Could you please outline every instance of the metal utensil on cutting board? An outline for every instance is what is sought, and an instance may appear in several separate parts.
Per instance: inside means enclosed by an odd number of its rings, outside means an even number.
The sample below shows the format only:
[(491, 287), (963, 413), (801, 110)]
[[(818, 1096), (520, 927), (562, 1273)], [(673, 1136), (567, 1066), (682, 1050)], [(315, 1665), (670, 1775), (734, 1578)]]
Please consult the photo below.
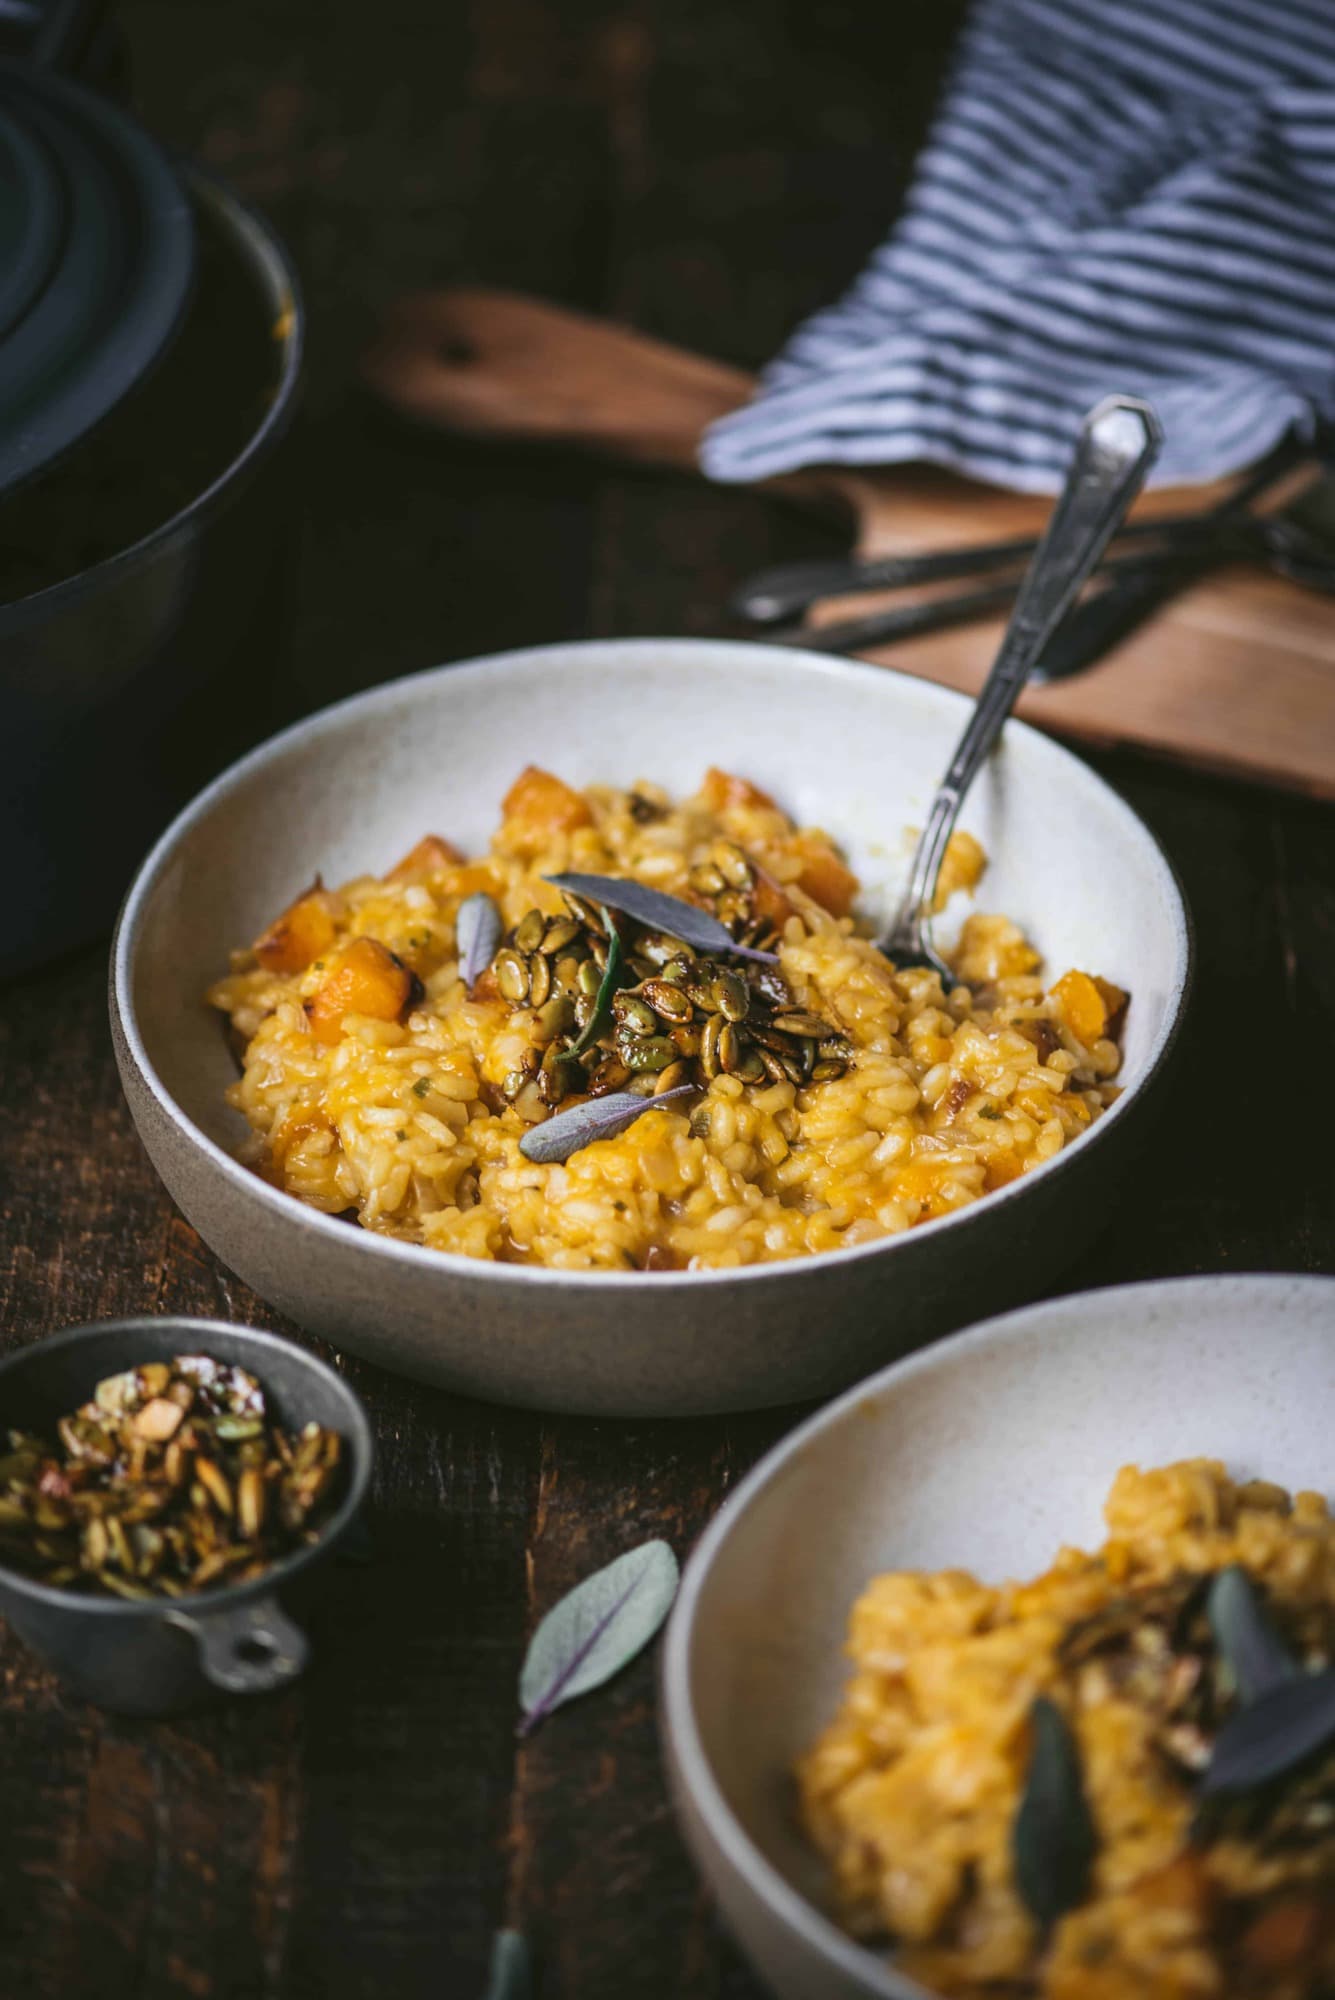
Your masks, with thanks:
[[(801, 561), (768, 567), (744, 580), (729, 601), (733, 613), (753, 624), (776, 625), (796, 617), (820, 600), (1014, 570), (1033, 556), (1040, 538), (1037, 534), (869, 557), (854, 555), (816, 561)], [(1304, 450), (1291, 436), (1263, 458), (1215, 506), (1122, 523), (1113, 539), (1114, 546), (1151, 550), (1156, 546), (1192, 548), (1217, 536), (1222, 522), (1246, 507), (1294, 469)]]
[[(1091, 593), (1071, 611), (1048, 645), (1031, 678), (1034, 685), (1050, 684), (1086, 670), (1183, 589), (1216, 570), (1242, 561), (1261, 565), (1309, 589), (1335, 594), (1335, 476), (1320, 471), (1278, 512), (1264, 516), (1247, 513), (1240, 493), (1222, 507), (1195, 518), (1199, 524), (1154, 546), (1145, 535), (1143, 552), (1116, 554), (1099, 567)], [(992, 617), (1007, 609), (1017, 584), (1012, 575), (998, 582), (824, 624), (793, 626), (769, 635), (772, 642), (834, 653), (857, 652)]]
[(899, 966), (927, 966), (952, 985), (955, 976), (931, 943), (931, 923), (940, 868), (966, 792), (995, 744), (1032, 669), (1140, 488), (1160, 448), (1162, 433), (1152, 408), (1136, 398), (1112, 397), (1099, 404), (1084, 420), (1065, 485), (1019, 591), (1005, 635), (966, 728), (932, 804), (914, 855), (905, 897), (879, 947)]

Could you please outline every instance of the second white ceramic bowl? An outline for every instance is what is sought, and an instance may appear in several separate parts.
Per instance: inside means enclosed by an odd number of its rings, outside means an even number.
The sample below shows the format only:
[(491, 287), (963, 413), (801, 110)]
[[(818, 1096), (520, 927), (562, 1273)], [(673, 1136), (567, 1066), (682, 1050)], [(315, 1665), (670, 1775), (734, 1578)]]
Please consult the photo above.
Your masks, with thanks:
[(1335, 1280), (1306, 1277), (1243, 1276), (1154, 1282), (1058, 1299), (977, 1327), (867, 1380), (778, 1445), (727, 1501), (690, 1558), (663, 1653), (664, 1725), (675, 1798), (687, 1841), (749, 1958), (783, 2000), (920, 2000), (922, 1989), (840, 1930), (830, 1916), (827, 1872), (797, 1831), (792, 1765), (832, 1717), (850, 1669), (843, 1648), (850, 1608), (872, 1576), (884, 1570), (964, 1567), (990, 1580), (1037, 1575), (1065, 1542), (1088, 1548), (1102, 1541), (1101, 1502), (1123, 1462), (1152, 1466), (1191, 1456), (1220, 1457), (1237, 1477), (1257, 1476), (1330, 1494), (1335, 1484), (1328, 1420), (1335, 1388)]
[(865, 908), (888, 912), (904, 879), (910, 843), (969, 711), (963, 697), (888, 671), (760, 645), (664, 640), (559, 645), (424, 673), (341, 704), (278, 736), (221, 777), (167, 830), (130, 889), (113, 950), (111, 1020), (122, 1077), (141, 1136), (170, 1191), (212, 1249), (267, 1300), (305, 1326), (391, 1368), (449, 1388), (530, 1406), (606, 1414), (676, 1415), (777, 1404), (825, 1395), (923, 1341), (1039, 1288), (1093, 1232), (1109, 1179), (1127, 1170), (1148, 1088), (1166, 1057), (1185, 1003), (1190, 951), (1186, 916), (1173, 873), (1143, 823), (1085, 765), (1034, 730), (1013, 722), (963, 814), (991, 856), (980, 905), (1015, 917), (1058, 972), (1079, 964), (1131, 990), (1122, 1097), (1074, 1146), (983, 1202), (882, 1243), (790, 1262), (715, 1273), (572, 1274), (451, 1257), (347, 1226), (266, 1185), (233, 1157), (244, 1128), (223, 1099), (235, 1071), (204, 989), (226, 969), (229, 948), (251, 937), (319, 871), (329, 883), (389, 865), (429, 829), (481, 850), (497, 821), (499, 800), (521, 765), (540, 761), (576, 785), (650, 778), (691, 793), (710, 763), (742, 772), (843, 843), (868, 888)]

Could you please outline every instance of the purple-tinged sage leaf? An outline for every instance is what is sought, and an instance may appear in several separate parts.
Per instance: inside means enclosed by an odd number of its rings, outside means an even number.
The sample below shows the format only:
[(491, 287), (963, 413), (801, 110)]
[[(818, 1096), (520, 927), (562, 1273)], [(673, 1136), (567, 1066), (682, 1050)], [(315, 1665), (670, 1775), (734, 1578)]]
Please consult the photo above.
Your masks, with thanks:
[(608, 948), (607, 962), (590, 1015), (577, 1039), (565, 1053), (569, 1057), (578, 1058), (596, 1041), (607, 1015), (615, 991), (623, 960), (621, 938), (610, 912), (604, 907), (602, 914), (607, 934)]
[(596, 1141), (616, 1137), (645, 1112), (664, 1107), (696, 1092), (696, 1084), (683, 1084), (651, 1097), (628, 1092), (616, 1092), (582, 1102), (528, 1129), (518, 1143), (522, 1156), (536, 1163), (545, 1164), (563, 1161), (575, 1152)]
[(556, 1603), (541, 1621), (529, 1646), (520, 1675), (519, 1694), (522, 1717), (518, 1733), (525, 1736), (556, 1707), (605, 1683), (647, 1645), (664, 1621), (677, 1590), (679, 1574), (676, 1558), (666, 1541), (655, 1538), (631, 1550), (592, 1574)]
[(1241, 1704), (1250, 1703), (1280, 1684), (1294, 1679), (1301, 1670), (1276, 1628), (1243, 1567), (1232, 1564), (1215, 1574), (1207, 1597), (1207, 1615), (1221, 1655), (1230, 1672)]
[(477, 892), (466, 898), (460, 905), (456, 920), (456, 940), (460, 974), (469, 993), (492, 961), (502, 936), (503, 927), (500, 912), (494, 900), (483, 892)]
[(531, 1961), (527, 1943), (522, 1933), (512, 1929), (502, 1929), (494, 1933), (487, 1986), (481, 2000), (532, 2000), (533, 1987)]
[(1097, 1840), (1084, 1789), (1078, 1746), (1063, 1713), (1047, 1696), (1036, 1697), (1030, 1711), (1031, 1749), (1025, 1788), (1013, 1825), (1012, 1847), (1016, 1884), (1028, 1909), (1045, 1928), (1083, 1901), (1087, 1893)]
[(737, 944), (717, 917), (683, 900), (653, 889), (631, 879), (574, 872), (543, 878), (554, 886), (568, 890), (586, 900), (618, 910), (640, 924), (690, 945), (693, 949), (714, 953), (725, 953), (763, 963), (777, 963), (777, 954)]
[(1259, 1788), (1286, 1774), (1335, 1738), (1335, 1667), (1312, 1673), (1298, 1673), (1296, 1677), (1271, 1685), (1267, 1691), (1235, 1710), (1218, 1733), (1200, 1789), (1202, 1799), (1247, 1792)]

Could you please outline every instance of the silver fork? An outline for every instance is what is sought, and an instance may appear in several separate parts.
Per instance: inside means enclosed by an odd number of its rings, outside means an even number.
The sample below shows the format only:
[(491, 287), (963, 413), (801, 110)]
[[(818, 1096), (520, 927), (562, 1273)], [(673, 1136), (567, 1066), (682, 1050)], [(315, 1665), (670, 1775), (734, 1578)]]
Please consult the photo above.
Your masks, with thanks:
[(878, 945), (897, 966), (923, 966), (938, 972), (948, 987), (958, 981), (931, 943), (931, 919), (941, 865), (967, 791), (999, 737), (1004, 724), (1042, 652), (1139, 491), (1162, 443), (1162, 432), (1152, 407), (1139, 399), (1117, 395), (1100, 402), (1084, 419), (1067, 479), (1020, 589), (1001, 646), (930, 810), (913, 858), (907, 890), (893, 924)]

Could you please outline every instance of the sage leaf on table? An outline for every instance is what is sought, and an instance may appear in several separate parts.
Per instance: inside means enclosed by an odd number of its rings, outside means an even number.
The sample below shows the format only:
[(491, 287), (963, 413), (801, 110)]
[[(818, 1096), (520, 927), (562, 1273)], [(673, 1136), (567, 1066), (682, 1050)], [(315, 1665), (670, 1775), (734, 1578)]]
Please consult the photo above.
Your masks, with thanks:
[(499, 910), (493, 899), (482, 891), (468, 896), (460, 905), (456, 920), (456, 940), (460, 974), (469, 992), (490, 964), (500, 941), (503, 927)]
[(1199, 1793), (1203, 1800), (1252, 1791), (1286, 1774), (1335, 1739), (1335, 1667), (1312, 1673), (1299, 1672), (1294, 1678), (1272, 1684), (1267, 1691), (1235, 1710), (1217, 1734)]
[(1248, 1704), (1274, 1687), (1295, 1678), (1301, 1670), (1273, 1623), (1244, 1568), (1232, 1564), (1214, 1575), (1207, 1599), (1207, 1614), (1220, 1654), (1230, 1670), (1241, 1704)]
[(765, 963), (778, 963), (777, 954), (739, 945), (718, 918), (694, 905), (630, 879), (575, 872), (543, 878), (553, 885), (590, 901), (617, 910), (650, 929), (680, 940), (694, 949), (714, 953), (724, 953)]
[(696, 1092), (696, 1084), (678, 1085), (655, 1096), (643, 1096), (630, 1092), (615, 1092), (580, 1103), (528, 1129), (519, 1141), (519, 1151), (526, 1159), (543, 1165), (564, 1161), (573, 1153), (599, 1140), (616, 1137), (646, 1111), (662, 1108)]
[(602, 913), (607, 935), (608, 951), (605, 969), (597, 991), (592, 1011), (577, 1039), (565, 1053), (572, 1058), (581, 1056), (597, 1039), (609, 1010), (623, 961), (621, 938), (610, 912), (604, 907)]
[(676, 1559), (667, 1542), (655, 1538), (623, 1554), (576, 1586), (546, 1614), (533, 1636), (520, 1673), (519, 1694), (522, 1716), (518, 1734), (527, 1735), (551, 1710), (605, 1683), (648, 1644), (663, 1622), (675, 1596), (679, 1573)]
[(1078, 1747), (1062, 1711), (1046, 1696), (1036, 1697), (1030, 1716), (1032, 1744), (1025, 1788), (1013, 1827), (1013, 1854), (1016, 1882), (1026, 1906), (1045, 1928), (1083, 1901), (1087, 1892), (1097, 1840), (1084, 1789)]
[(512, 1929), (503, 1929), (496, 1932), (493, 1939), (488, 1981), (482, 2000), (532, 2000), (533, 1987), (531, 1961), (527, 1943), (522, 1933)]

